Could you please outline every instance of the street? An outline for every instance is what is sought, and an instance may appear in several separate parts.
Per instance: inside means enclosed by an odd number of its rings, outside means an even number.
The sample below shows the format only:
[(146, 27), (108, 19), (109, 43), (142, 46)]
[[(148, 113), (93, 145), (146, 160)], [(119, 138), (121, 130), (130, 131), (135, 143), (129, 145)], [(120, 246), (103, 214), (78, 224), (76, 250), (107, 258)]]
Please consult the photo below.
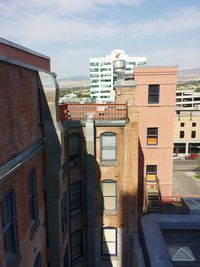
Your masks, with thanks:
[(190, 195), (200, 195), (200, 180), (198, 180), (193, 176), (195, 176), (195, 172), (197, 168), (197, 161), (195, 160), (187, 160), (183, 159), (181, 160), (174, 160), (173, 163), (173, 194)]

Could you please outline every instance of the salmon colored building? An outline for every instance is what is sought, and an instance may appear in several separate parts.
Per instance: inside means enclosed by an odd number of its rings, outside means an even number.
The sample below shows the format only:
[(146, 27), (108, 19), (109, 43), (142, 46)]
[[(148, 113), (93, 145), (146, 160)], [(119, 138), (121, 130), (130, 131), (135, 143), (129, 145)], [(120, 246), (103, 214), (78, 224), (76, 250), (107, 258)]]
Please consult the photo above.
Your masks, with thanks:
[(163, 200), (172, 195), (172, 183), (173, 155), (174, 122), (177, 75), (177, 66), (172, 67), (139, 67), (134, 69), (134, 78), (137, 83), (135, 97), (135, 105), (137, 106), (139, 114), (139, 160), (138, 164), (139, 168), (139, 175), (138, 180), (140, 197), (145, 189), (145, 184), (144, 179), (146, 182), (158, 179), (158, 184), (157, 185), (160, 189), (161, 196)]

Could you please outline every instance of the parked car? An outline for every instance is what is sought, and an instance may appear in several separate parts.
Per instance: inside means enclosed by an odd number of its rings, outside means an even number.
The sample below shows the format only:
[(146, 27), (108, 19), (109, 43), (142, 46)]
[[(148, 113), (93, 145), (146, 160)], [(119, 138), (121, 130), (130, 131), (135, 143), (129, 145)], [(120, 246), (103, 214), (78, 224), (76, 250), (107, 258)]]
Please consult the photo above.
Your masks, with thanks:
[(197, 159), (198, 158), (198, 154), (192, 154), (185, 156), (185, 159)]
[(177, 155), (173, 155), (173, 159), (174, 159), (177, 160), (175, 159), (180, 160), (181, 158), (181, 157)]

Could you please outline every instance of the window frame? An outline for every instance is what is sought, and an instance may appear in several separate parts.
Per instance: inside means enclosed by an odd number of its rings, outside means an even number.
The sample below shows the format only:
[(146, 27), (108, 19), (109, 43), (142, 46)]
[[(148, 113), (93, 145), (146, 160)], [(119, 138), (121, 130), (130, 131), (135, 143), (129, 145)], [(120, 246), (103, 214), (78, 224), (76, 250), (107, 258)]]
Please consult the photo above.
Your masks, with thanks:
[[(158, 144), (158, 127), (148, 127), (147, 129), (147, 145), (150, 146), (157, 146)], [(154, 144), (149, 143), (149, 138), (155, 138), (156, 139), (156, 143)], [(155, 134), (152, 134), (148, 133), (149, 130), (151, 130), (154, 129), (157, 131)]]
[[(159, 104), (160, 102), (160, 84), (149, 84), (148, 87), (148, 104)], [(152, 97), (157, 97), (157, 100), (156, 101), (152, 101), (151, 98)], [(157, 89), (157, 92), (151, 92), (150, 93), (151, 89)]]
[[(117, 181), (116, 181), (112, 179), (106, 179), (102, 181), (101, 182), (101, 189), (102, 205), (102, 209), (105, 211), (116, 211), (117, 209)], [(109, 183), (114, 185), (115, 187), (115, 195), (111, 196), (108, 196), (104, 195), (103, 189), (103, 185), (105, 184), (109, 184)], [(115, 208), (113, 209), (106, 209), (104, 206), (104, 198), (114, 198), (115, 200)]]
[[(100, 158), (101, 162), (112, 162), (112, 163), (117, 161), (117, 133), (113, 132), (104, 132), (100, 134)], [(107, 136), (115, 138), (114, 139), (115, 145), (113, 146), (107, 146), (103, 145), (103, 138)], [(104, 151), (107, 150), (113, 150), (115, 154), (115, 157), (111, 159), (109, 159), (103, 158), (103, 149)], [(111, 149), (108, 148), (113, 148)]]
[[(83, 255), (83, 234), (82, 229), (77, 229), (79, 230), (74, 231), (70, 234), (70, 238), (71, 250), (71, 261), (77, 260), (78, 259), (82, 257)], [(73, 235), (77, 234), (78, 232), (80, 235), (80, 242), (76, 243), (78, 244), (73, 245)], [(80, 255), (74, 256), (73, 258), (73, 248), (76, 247), (79, 246), (80, 250)]]
[(67, 190), (65, 190), (65, 191), (62, 198), (61, 203), (61, 223), (62, 233), (65, 233), (66, 232), (68, 220), (66, 219), (68, 219), (67, 216)]
[(30, 228), (32, 229), (38, 220), (38, 211), (37, 194), (37, 184), (36, 169), (37, 168), (33, 167), (30, 172), (28, 176), (28, 200), (29, 212), (29, 216)]
[(180, 127), (184, 127), (185, 125), (184, 121), (183, 123), (182, 121), (180, 124)]
[(39, 252), (36, 257), (34, 262), (33, 267), (41, 267), (41, 253)]
[(196, 127), (196, 122), (192, 122), (192, 127)]
[(181, 139), (185, 137), (185, 131), (180, 131), (179, 136), (180, 140)]
[[(71, 184), (70, 183), (69, 190), (69, 199), (70, 213), (77, 212), (77, 211), (81, 211), (82, 209), (82, 181), (76, 181)], [(77, 194), (78, 191), (81, 194), (80, 195), (72, 198), (72, 193), (73, 193), (75, 193), (73, 192), (72, 191), (72, 189), (74, 190), (75, 188), (78, 189), (76, 188), (77, 186), (79, 190), (77, 191), (77, 190), (75, 192)], [(78, 200), (76, 199), (80, 200), (78, 201), (78, 205), (73, 205), (73, 206), (72, 208), (71, 204), (73, 200)]]
[[(82, 148), (81, 141), (81, 134), (78, 132), (73, 132), (68, 135), (68, 163), (70, 167), (72, 167), (79, 163), (81, 160), (81, 150), (82, 152), (81, 146)], [(78, 151), (77, 151), (73, 153), (71, 153), (73, 152), (69, 150), (71, 149), (70, 146), (70, 138), (77, 138), (78, 144)]]
[(69, 254), (68, 249), (68, 245), (66, 245), (66, 246), (63, 257), (63, 267), (68, 267), (69, 266), (68, 262)]
[[(149, 164), (147, 165), (146, 166), (146, 180), (149, 181), (155, 181), (157, 177), (158, 167), (157, 165), (153, 164)], [(148, 179), (148, 175), (155, 175), (155, 179)], [(155, 171), (149, 171), (148, 168), (151, 167), (155, 167)]]
[[(118, 255), (117, 246), (118, 248), (118, 243), (117, 228), (109, 226), (105, 227), (104, 226), (101, 230), (101, 255), (104, 256), (116, 256)], [(104, 241), (104, 230), (114, 230), (115, 232), (115, 241)], [(105, 242), (107, 244), (108, 242), (116, 244), (115, 245), (115, 253), (105, 253), (104, 250), (104, 246), (103, 246)]]
[(2, 228), (2, 233), (4, 246), (5, 256), (7, 266), (13, 265), (11, 263), (12, 260), (15, 261), (19, 255), (19, 246), (18, 237), (17, 224), (15, 198), (15, 194), (14, 190), (10, 190), (4, 197), (1, 202)]
[(196, 131), (192, 130), (194, 131), (191, 131), (191, 138), (196, 138)]

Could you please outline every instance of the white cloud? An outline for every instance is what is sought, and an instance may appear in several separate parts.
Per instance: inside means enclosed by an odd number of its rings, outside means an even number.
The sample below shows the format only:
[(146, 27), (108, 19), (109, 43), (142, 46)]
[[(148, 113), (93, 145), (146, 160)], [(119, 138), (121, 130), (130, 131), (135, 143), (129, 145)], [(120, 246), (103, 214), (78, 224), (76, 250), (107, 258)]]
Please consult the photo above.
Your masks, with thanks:
[[(90, 21), (86, 14), (96, 13), (97, 8), (99, 13), (99, 7), (110, 8), (117, 5), (132, 6), (141, 4), (147, 0), (51, 0), (32, 0), (27, 2), (27, 0), (0, 0), (0, 4), (1, 16), (0, 20), (1, 26), (1, 36), (15, 42), (48, 55), (52, 58), (52, 62), (55, 67), (55, 71), (62, 74), (69, 70), (70, 75), (74, 75), (71, 72), (76, 70), (81, 72), (88, 69), (88, 62), (90, 55), (105, 55), (100, 52), (104, 49), (98, 45), (98, 42), (108, 47), (118, 46), (127, 40), (134, 46), (134, 42), (140, 42), (140, 38), (145, 38), (148, 46), (148, 38), (153, 37), (166, 37), (166, 42), (171, 36), (175, 36), (180, 33), (188, 34), (194, 30), (200, 31), (200, 7), (185, 7), (181, 9), (174, 10), (170, 13), (166, 11), (165, 16), (161, 17), (157, 16), (154, 19), (150, 18), (126, 24), (121, 21), (112, 21), (112, 15), (104, 22), (97, 17), (96, 21)], [(157, 59), (165, 53), (167, 58), (171, 52), (177, 60), (173, 64), (177, 64), (184, 61), (184, 58), (180, 51), (185, 52), (180, 49), (179, 51), (169, 50), (153, 52), (148, 55), (151, 59), (154, 55)], [(62, 55), (70, 55), (69, 60), (65, 63), (62, 59)], [(197, 63), (197, 57), (192, 59), (188, 56), (187, 60)], [(91, 50), (84, 47), (91, 47), (95, 40), (95, 46)], [(73, 66), (70, 68), (68, 64), (71, 59)], [(200, 37), (194, 36), (196, 39)], [(65, 50), (67, 46), (69, 50)], [(189, 53), (190, 49), (186, 51)], [(88, 61), (83, 63), (84, 60)]]
[(67, 15), (75, 13), (75, 14), (79, 13), (90, 12), (92, 8), (94, 8), (100, 6), (109, 6), (120, 5), (129, 6), (138, 5), (146, 0), (71, 0), (73, 1), (67, 0), (32, 0), (27, 2), (27, 0), (11, 0), (9, 1), (2, 1), (0, 4), (0, 9), (2, 12), (2, 14), (10, 16), (12, 14), (17, 14), (24, 13), (28, 11), (34, 13), (35, 11), (37, 12), (43, 10), (43, 12), (47, 12), (55, 15), (55, 16), (59, 14), (67, 14)]

